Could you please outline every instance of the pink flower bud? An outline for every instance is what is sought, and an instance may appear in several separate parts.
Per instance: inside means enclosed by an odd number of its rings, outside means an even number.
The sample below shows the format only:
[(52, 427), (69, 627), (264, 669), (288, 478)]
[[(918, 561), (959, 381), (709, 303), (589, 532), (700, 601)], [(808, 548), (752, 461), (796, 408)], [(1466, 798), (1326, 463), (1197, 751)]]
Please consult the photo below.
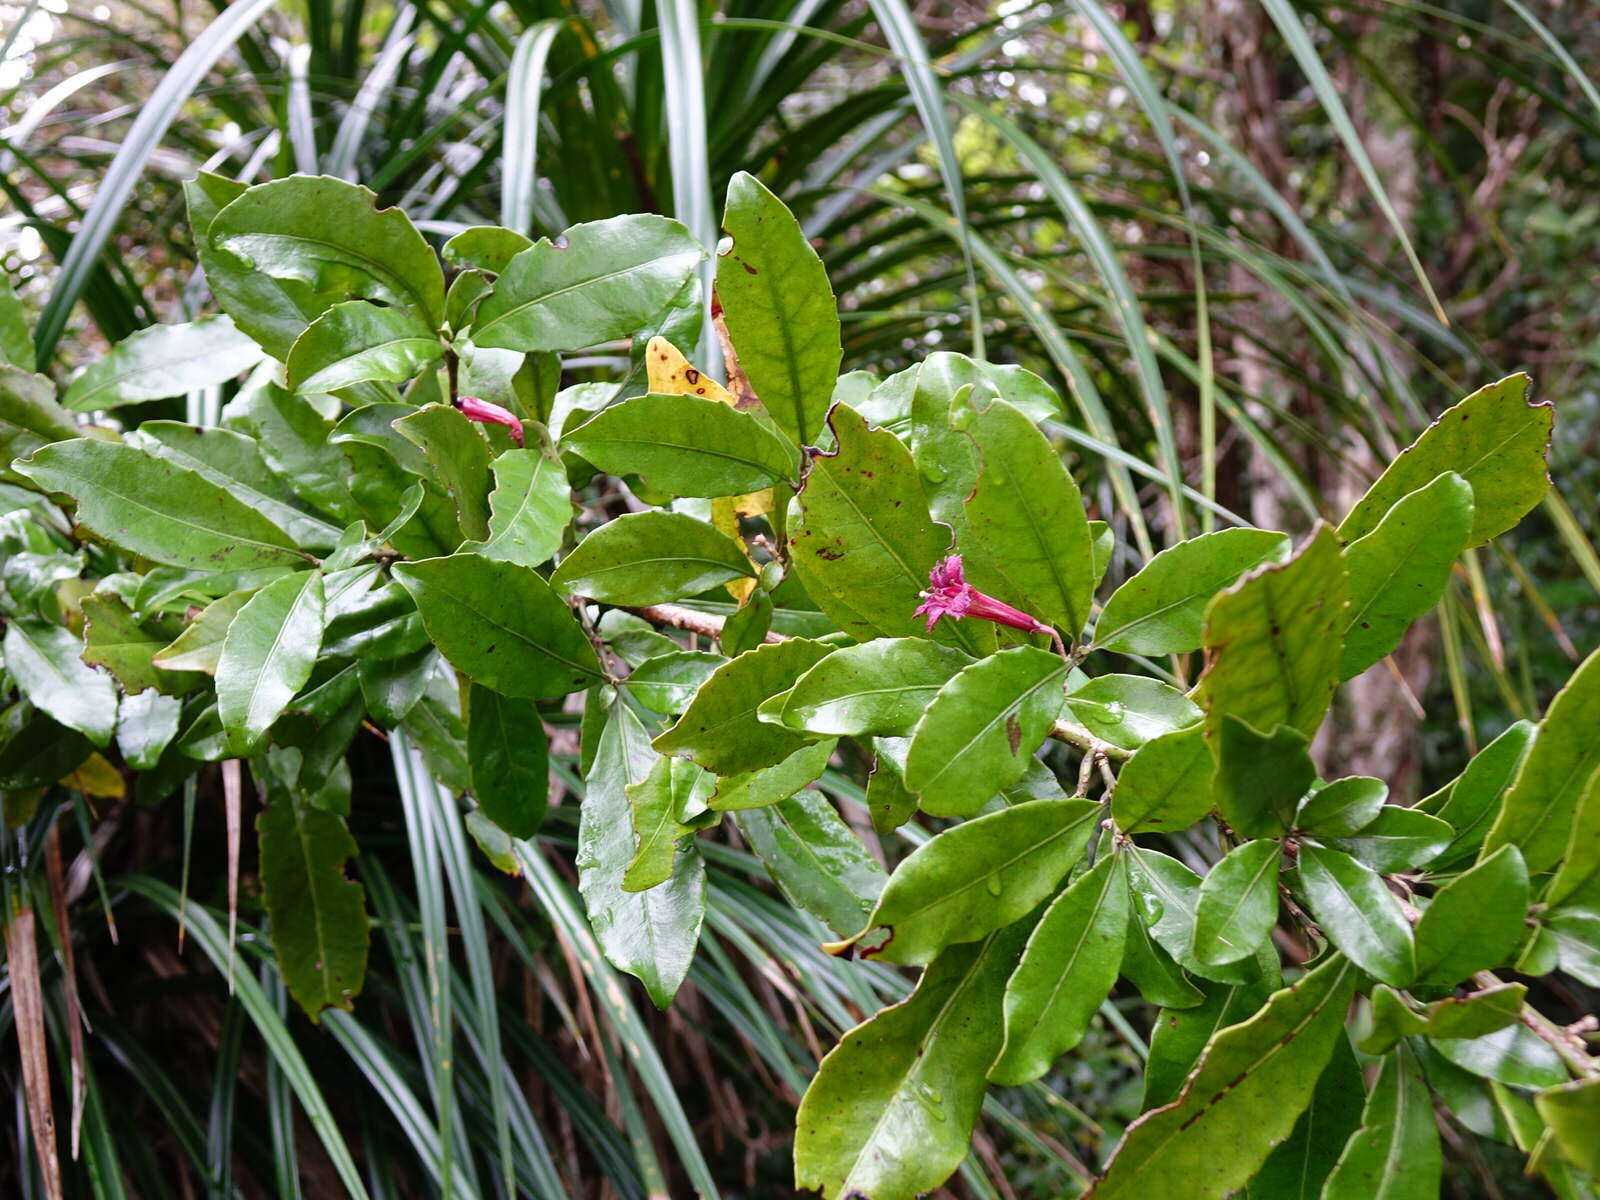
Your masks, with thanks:
[(504, 426), (518, 447), (525, 446), (523, 426), (519, 418), (502, 406), (474, 397), (461, 397), (455, 401), (455, 407), (471, 420), (484, 423), (490, 423)]

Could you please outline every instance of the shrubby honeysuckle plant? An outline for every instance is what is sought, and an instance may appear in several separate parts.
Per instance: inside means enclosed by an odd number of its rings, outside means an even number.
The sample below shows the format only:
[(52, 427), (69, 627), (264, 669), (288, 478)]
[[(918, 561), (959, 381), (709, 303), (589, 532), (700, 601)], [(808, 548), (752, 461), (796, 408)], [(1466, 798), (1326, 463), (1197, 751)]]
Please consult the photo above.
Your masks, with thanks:
[[(1135, 563), (1086, 505), (1049, 432), (1063, 405), (1033, 373), (943, 352), (886, 379), (841, 371), (839, 320), (824, 269), (789, 212), (745, 174), (730, 185), (710, 331), (698, 273), (705, 253), (676, 221), (646, 215), (594, 222), (537, 244), (506, 228), (470, 227), (434, 250), (403, 215), (340, 179), (296, 177), (252, 187), (205, 175), (187, 186), (194, 234), (221, 316), (140, 331), (68, 383), (63, 393), (19, 364), (1, 368), (6, 709), (0, 775), (10, 822), (26, 829), (43, 788), (135, 770), (143, 799), (167, 797), (206, 761), (244, 762), (266, 802), (257, 824), (265, 908), (284, 979), (307, 1014), (357, 1001), (369, 939), (362, 887), (349, 878), (347, 749), (363, 724), (406, 736), (449, 790), (484, 852), (505, 865), (538, 833), (548, 800), (547, 715), (581, 706), (579, 888), (599, 947), (666, 1007), (694, 959), (706, 907), (703, 844), (736, 830), (835, 953), (900, 965), (917, 977), (907, 999), (866, 1017), (822, 1059), (797, 1115), (796, 1183), (830, 1197), (907, 1198), (937, 1187), (963, 1160), (988, 1089), (1048, 1078), (1112, 1003), (1149, 1031), (1143, 1106), (1088, 1185), (1097, 1197), (1436, 1196), (1443, 1152), (1434, 1114), (1520, 1148), (1560, 1195), (1588, 1195), (1600, 1166), (1600, 1070), (1580, 1026), (1560, 1027), (1529, 1001), (1554, 971), (1600, 987), (1600, 654), (1585, 661), (1539, 722), (1512, 725), (1444, 789), (1408, 808), (1378, 778), (1321, 778), (1310, 746), (1339, 685), (1380, 662), (1440, 597), (1458, 556), (1514, 526), (1544, 494), (1553, 408), (1529, 402), (1523, 375), (1489, 385), (1443, 413), (1348, 513), (1299, 537), (1245, 527), (1202, 533)], [(122, 406), (223, 385), (235, 388), (217, 426), (117, 419)], [(831, 770), (865, 777), (865, 811), (844, 816), (813, 784)], [(578, 383), (561, 356), (610, 344), (619, 369)], [(729, 383), (717, 383), (683, 354), (715, 332)], [(857, 832), (870, 820), (891, 870)]]

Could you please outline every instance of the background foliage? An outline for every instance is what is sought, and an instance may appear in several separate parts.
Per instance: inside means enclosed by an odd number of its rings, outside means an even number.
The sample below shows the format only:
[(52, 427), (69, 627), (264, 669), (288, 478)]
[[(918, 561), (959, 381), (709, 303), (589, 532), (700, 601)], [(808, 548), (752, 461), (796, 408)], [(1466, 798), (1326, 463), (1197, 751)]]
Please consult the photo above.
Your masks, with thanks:
[[(1304, 532), (1316, 512), (1339, 514), (1425, 419), (1481, 381), (1527, 367), (1562, 415), (1552, 466), (1558, 489), (1513, 537), (1467, 555), (1438, 615), (1397, 653), (1398, 673), (1429, 717), (1408, 721), (1406, 693), (1385, 673), (1355, 683), (1319, 749), (1331, 774), (1378, 773), (1423, 796), (1514, 720), (1534, 717), (1595, 635), (1593, 254), (1600, 98), (1577, 64), (1593, 60), (1595, 29), (1570, 8), (1251, 4), (951, 6), (756, 4), (701, 14), (691, 5), (323, 5), (160, 11), (120, 5), (63, 14), (33, 3), (8, 6), (5, 263), (39, 329), (38, 365), (59, 379), (141, 325), (209, 312), (179, 185), (202, 167), (251, 181), (312, 169), (363, 181), (440, 238), (486, 219), (537, 233), (624, 211), (667, 211), (709, 242), (717, 205), (734, 170), (753, 170), (803, 217), (843, 304), (845, 365), (890, 372), (935, 347), (971, 348), (1036, 369), (1072, 400), (1078, 419), (1055, 428), (1092, 504), (1130, 551), (1161, 547), (1178, 531), (1170, 494), (1181, 487), (1265, 526)], [(624, 1195), (664, 1180), (776, 1195), (786, 1186), (791, 1105), (832, 1035), (878, 1005), (858, 971), (839, 972), (748, 856), (730, 845), (711, 862), (712, 931), (678, 1008), (659, 1017), (608, 1002), (556, 876), (527, 871), (527, 893), (487, 890), (477, 855), (422, 855), (428, 789), (395, 777), (383, 745), (361, 738), (352, 768), (361, 876), (381, 923), (363, 1007), (328, 1020), (342, 1053), (296, 1019), (274, 1045), (254, 1041), (214, 962), (224, 944), (191, 902), (189, 945), (176, 955), (169, 913), (181, 884), (227, 919), (224, 777), (205, 776), (191, 806), (76, 801), (60, 825), (69, 852), (95, 838), (64, 876), (90, 1003), (95, 1088), (84, 1127), (160, 1195), (171, 1172), (270, 1191), (283, 1144), (298, 1143), (308, 1180), (329, 1169), (281, 1100), (297, 1039), (345, 1129), (361, 1129), (361, 1160), (425, 1181), (445, 1111), (460, 1136), (499, 1136), (471, 1114), (528, 1093), (527, 1137), (576, 1194), (607, 1180)], [(963, 1187), (1068, 1193), (1138, 1107), (1125, 1084), (1148, 1015), (1136, 1005), (1080, 1048), (1053, 1086), (992, 1103)], [(484, 940), (453, 945), (463, 998), (442, 1013), (417, 971), (447, 938), (437, 917), (447, 892), (456, 906), (482, 894), (492, 920)], [(521, 1089), (465, 1065), (444, 1081), (429, 1073), (439, 1029), (453, 1024), (472, 1045), (509, 1047)], [(1456, 1131), (1461, 1195), (1524, 1186), (1495, 1142)], [(568, 383), (629, 369), (622, 348), (566, 367)], [(244, 864), (242, 962), (251, 968), (252, 865)], [(575, 739), (553, 758), (576, 795)], [(844, 773), (823, 787), (848, 806), (861, 792)], [(560, 851), (571, 803), (554, 807), (548, 834)], [(905, 985), (888, 970), (865, 975), (887, 997)], [(193, 396), (194, 415), (214, 416), (225, 395)], [(185, 415), (169, 401), (125, 417)], [(1569, 992), (1571, 1016), (1594, 1007)], [(660, 1055), (628, 1059), (648, 1039)]]

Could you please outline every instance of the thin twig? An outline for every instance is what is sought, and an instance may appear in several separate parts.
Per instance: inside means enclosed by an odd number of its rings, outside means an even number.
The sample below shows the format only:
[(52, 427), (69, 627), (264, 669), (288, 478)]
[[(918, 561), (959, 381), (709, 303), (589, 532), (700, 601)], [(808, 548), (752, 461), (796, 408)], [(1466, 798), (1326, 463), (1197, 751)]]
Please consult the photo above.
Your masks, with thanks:
[[(720, 639), (726, 618), (674, 604), (659, 604), (644, 606), (620, 606), (625, 610), (633, 613), (658, 626), (674, 628), (714, 639)], [(786, 635), (768, 631), (763, 640), (770, 645), (787, 640)]]

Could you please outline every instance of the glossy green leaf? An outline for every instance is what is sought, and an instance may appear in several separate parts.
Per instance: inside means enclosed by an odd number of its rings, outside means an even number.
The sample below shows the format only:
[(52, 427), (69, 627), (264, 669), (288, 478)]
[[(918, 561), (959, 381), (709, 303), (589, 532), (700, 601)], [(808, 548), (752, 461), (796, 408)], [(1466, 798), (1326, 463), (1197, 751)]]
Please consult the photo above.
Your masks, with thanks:
[(1168, 1010), (1179, 1011), (1191, 1009), (1203, 1002), (1204, 994), (1163, 948), (1153, 938), (1143, 916), (1136, 907), (1130, 906), (1121, 972), (1148, 1004)]
[(146, 421), (124, 436), (128, 443), (193, 472), (222, 487), (273, 522), (305, 549), (320, 550), (333, 547), (341, 535), (338, 527), (307, 512), (298, 496), (270, 469), (255, 439), (235, 431), (174, 421)]
[(1081, 856), (1095, 825), (1096, 808), (1088, 800), (1037, 800), (997, 811), (945, 830), (914, 851), (894, 871), (856, 944), (860, 956), (907, 964), (927, 964), (951, 944), (976, 940), (1026, 915), (1051, 894)]
[(1214, 595), (1256, 566), (1282, 558), (1289, 546), (1287, 535), (1270, 531), (1240, 528), (1207, 533), (1179, 543), (1159, 553), (1112, 594), (1104, 606), (1094, 631), (1094, 644), (1100, 648), (1138, 654), (1184, 653), (1202, 646), (1202, 622), (1206, 607)]
[(1075, 638), (1087, 622), (1096, 577), (1087, 519), (1080, 491), (1054, 448), (1026, 415), (1004, 400), (994, 400), (985, 411), (967, 416), (961, 427), (974, 438), (983, 462), (976, 488), (964, 505), (969, 530), (985, 552), (984, 568), (1002, 582), (1000, 596)]
[(257, 819), (262, 890), (278, 962), (289, 991), (314, 1022), (325, 1007), (351, 1008), (364, 979), (369, 944), (369, 922), (362, 885), (345, 877), (346, 863), (358, 850), (340, 815), (302, 803), (288, 792), (276, 790)]
[(1347, 855), (1309, 843), (1302, 843), (1298, 861), (1299, 886), (1311, 913), (1330, 941), (1361, 969), (1380, 980), (1398, 987), (1407, 985), (1417, 973), (1412, 930), (1396, 900), (1379, 875)]
[(969, 665), (943, 686), (915, 726), (906, 760), (905, 785), (918, 795), (921, 809), (938, 817), (970, 815), (995, 793), (1021, 778), (1062, 709), (1062, 687), (1068, 670), (1065, 662), (1054, 654), (1031, 647), (1015, 647)]
[(1118, 978), (1127, 927), (1128, 902), (1126, 876), (1120, 859), (1107, 854), (1052, 901), (1032, 933), (1004, 992), (1005, 1042), (987, 1077), (998, 1084), (1019, 1084), (1035, 1080), (1047, 1072), (1056, 1058), (1077, 1044)]
[(640, 979), (657, 1008), (666, 1008), (685, 978), (697, 945), (705, 908), (705, 867), (692, 843), (678, 847), (668, 881), (644, 891), (626, 891), (623, 878), (636, 851), (627, 787), (645, 780), (658, 757), (651, 750), (647, 732), (627, 707), (618, 703), (609, 710), (588, 776), (580, 816), (577, 856), (580, 889), (592, 929), (607, 959), (617, 968)]
[(706, 801), (713, 811), (735, 811), (765, 807), (794, 796), (823, 774), (838, 744), (836, 738), (827, 738), (797, 750), (777, 764), (731, 775), (716, 776), (716, 787)]
[(563, 233), (560, 246), (545, 238), (511, 258), (477, 311), (471, 335), (476, 346), (526, 351), (570, 351), (636, 333), (674, 299), (705, 252), (679, 222), (655, 215), (627, 215), (572, 226)]
[(402, 723), (422, 697), (439, 666), (439, 658), (430, 645), (410, 653), (388, 658), (363, 658), (358, 664), (360, 690), (367, 714), (374, 723), (389, 729)]
[(1340, 837), (1324, 836), (1318, 839), (1344, 852), (1382, 874), (1414, 869), (1431, 862), (1452, 840), (1455, 832), (1446, 822), (1415, 810), (1397, 806), (1385, 806), (1377, 818), (1352, 835)]
[(1442, 1179), (1442, 1155), (1431, 1095), (1414, 1056), (1403, 1044), (1386, 1055), (1363, 1112), (1360, 1127), (1351, 1137), (1321, 1194), (1324, 1200), (1431, 1200), (1439, 1195)]
[(1537, 727), (1532, 722), (1524, 720), (1514, 723), (1474, 756), (1460, 776), (1435, 795), (1418, 802), (1416, 807), (1449, 823), (1457, 832), (1450, 846), (1433, 864), (1435, 871), (1451, 867), (1475, 857), (1499, 811), (1501, 799), (1511, 784), (1533, 739)]
[(1568, 1071), (1555, 1051), (1535, 1033), (1519, 1022), (1486, 1035), (1472, 1038), (1432, 1038), (1429, 1043), (1451, 1062), (1473, 1074), (1515, 1087), (1542, 1088), (1556, 1086), (1567, 1081)]
[(443, 355), (443, 348), (434, 330), (410, 309), (377, 306), (360, 300), (334, 305), (314, 320), (295, 341), (285, 362), (288, 388), (299, 392), (328, 393), (369, 381), (404, 383)]
[(1568, 1160), (1591, 1175), (1600, 1177), (1600, 1137), (1595, 1136), (1600, 1127), (1600, 1078), (1592, 1076), (1546, 1089), (1534, 1097), (1534, 1104), (1539, 1114), (1553, 1132), (1556, 1145)]
[(668, 881), (672, 877), (678, 845), (693, 833), (695, 826), (690, 821), (706, 811), (705, 801), (715, 778), (687, 759), (658, 757), (643, 780), (627, 787), (636, 849), (623, 875), (622, 888), (630, 892), (643, 891)]
[(227, 630), (239, 611), (254, 593), (254, 589), (240, 589), (209, 603), (170, 644), (155, 652), (152, 659), (154, 665), (167, 671), (199, 671), (215, 675), (220, 659)]
[(549, 784), (548, 748), (543, 724), (536, 706), (526, 699), (509, 697), (473, 682), (467, 696), (467, 745), (472, 791), (486, 817), (514, 838), (533, 838), (543, 820), (548, 802)]
[(1452, 987), (1481, 970), (1496, 968), (1510, 958), (1523, 937), (1530, 896), (1526, 869), (1515, 846), (1503, 846), (1440, 889), (1423, 914), (1415, 930), (1418, 979), (1421, 983)]
[(802, 1100), (796, 1119), (795, 1186), (818, 1189), (827, 1200), (854, 1197), (911, 1197), (938, 1187), (965, 1158), (985, 1092), (985, 1075), (1001, 1045), (1003, 991), (1028, 931), (1025, 921), (996, 932), (980, 943), (952, 946), (923, 975), (909, 999), (881, 1011), (847, 1033), (821, 1063)]
[(1343, 1013), (1354, 988), (1356, 972), (1340, 956), (1333, 956), (1294, 984), (1272, 994), (1264, 1007), (1248, 1020), (1218, 1032), (1175, 1101), (1146, 1113), (1129, 1126), (1094, 1194), (1100, 1200), (1159, 1196), (1222, 1197), (1249, 1181), (1277, 1143), (1287, 1137), (1312, 1098), (1316, 1080), (1343, 1031)]
[(1212, 780), (1215, 766), (1201, 727), (1197, 726), (1161, 735), (1140, 747), (1118, 772), (1117, 785), (1112, 794), (1112, 816), (1123, 833), (1172, 831), (1189, 827), (1209, 812), (1213, 803)]
[(0, 365), (10, 364), (29, 372), (36, 364), (36, 352), (23, 308), (10, 279), (5, 272), (0, 271)]
[[(1246, 984), (1203, 983), (1204, 992), (1189, 984), (1191, 996), (1186, 1007), (1165, 1007), (1154, 1020), (1145, 1072), (1141, 1110), (1155, 1109), (1173, 1102), (1214, 1034), (1255, 1014), (1265, 1003), (1278, 982), (1264, 973)], [(1129, 928), (1128, 950), (1132, 949), (1142, 928), (1135, 913)], [(1125, 961), (1123, 972), (1133, 978)]]
[(808, 670), (789, 691), (773, 699), (761, 715), (789, 727), (818, 734), (903, 736), (909, 733), (940, 689), (972, 660), (962, 652), (921, 638), (880, 639), (836, 650)]
[(1484, 387), (1442, 414), (1410, 447), (1397, 457), (1340, 524), (1339, 534), (1347, 543), (1370, 534), (1401, 498), (1424, 487), (1442, 473), (1455, 471), (1470, 485), (1474, 504), (1473, 526), (1466, 545), (1476, 546), (1515, 525), (1544, 495), (1550, 486), (1545, 462), (1554, 419), (1553, 405), (1527, 401), (1530, 377), (1520, 373)]
[(263, 356), (260, 348), (224, 315), (184, 324), (156, 324), (132, 333), (73, 379), (63, 398), (64, 407), (79, 413), (111, 409), (127, 404), (162, 399), (226, 382), (255, 365)]
[(1384, 781), (1370, 777), (1354, 776), (1336, 780), (1310, 793), (1301, 803), (1294, 819), (1294, 826), (1299, 831), (1319, 837), (1347, 837), (1359, 832), (1376, 820), (1383, 809), (1388, 793), (1388, 786)]
[(516, 564), (492, 560), (470, 553), (394, 565), (393, 574), (410, 594), (431, 639), (452, 665), (476, 682), (508, 696), (534, 699), (556, 697), (587, 687), (601, 678), (601, 669), (593, 647), (570, 609), (534, 570)]
[(720, 775), (732, 775), (778, 764), (815, 739), (760, 720), (756, 711), (761, 702), (791, 686), (804, 671), (831, 651), (832, 647), (803, 639), (793, 639), (779, 643), (765, 644), (724, 664), (706, 681), (675, 725), (655, 738), (653, 745), (660, 753), (685, 756)]
[(1067, 693), (1066, 702), (1070, 714), (1099, 738), (1125, 749), (1136, 749), (1157, 738), (1198, 724), (1202, 716), (1200, 709), (1179, 690), (1160, 681), (1141, 676), (1112, 674), (1095, 678)]
[(1310, 1104), (1298, 1119), (1289, 1138), (1275, 1147), (1242, 1195), (1249, 1200), (1273, 1200), (1284, 1197), (1312, 1200), (1320, 1196), (1322, 1187), (1338, 1161), (1348, 1139), (1360, 1125), (1367, 1081), (1346, 1036), (1334, 1040), (1333, 1052), (1317, 1080)]
[(700, 686), (728, 659), (721, 655), (705, 651), (676, 650), (646, 659), (637, 666), (624, 683), (631, 696), (641, 704), (655, 712), (666, 714), (680, 714), (693, 699)]
[(916, 796), (905, 787), (903, 778), (904, 758), (910, 740), (905, 738), (876, 738), (870, 743), (875, 751), (865, 791), (865, 802), (870, 814), (874, 831), (880, 834), (890, 833), (904, 825), (916, 811)]
[(512, 257), (535, 244), (526, 235), (502, 226), (476, 225), (467, 228), (449, 238), (441, 248), (441, 254), (445, 261), (455, 266), (476, 268), (492, 275), (502, 274)]
[(353, 444), (370, 446), (382, 452), (392, 465), (411, 475), (425, 477), (431, 475), (431, 468), (421, 446), (395, 428), (394, 422), (418, 411), (415, 405), (397, 402), (376, 402), (353, 409), (340, 418), (328, 436), (329, 443), (342, 446)]
[(247, 185), (201, 170), (196, 178), (183, 183), (191, 230), (207, 286), (223, 311), (233, 318), (234, 324), (276, 359), (285, 359), (295, 339), (317, 315), (340, 297), (322, 293), (295, 279), (277, 278), (254, 268), (216, 244), (209, 231), (219, 211), (246, 191)]
[(311, 398), (295, 394), (271, 382), (250, 392), (239, 414), (240, 422), (255, 434), (261, 452), (270, 467), (305, 503), (348, 524), (359, 517), (351, 489), (361, 481), (352, 478), (347, 449), (329, 441), (334, 425)]
[(813, 791), (800, 791), (773, 804), (740, 812), (737, 818), (740, 830), (791, 904), (813, 914), (840, 937), (860, 928), (885, 885), (886, 873), (825, 797)]
[(1414, 1012), (1396, 991), (1380, 984), (1372, 993), (1372, 1029), (1360, 1044), (1364, 1053), (1383, 1054), (1403, 1039), (1424, 1035), (1448, 1039), (1475, 1039), (1503, 1029), (1518, 1022), (1526, 998), (1527, 988), (1521, 984), (1503, 984), (1460, 996), (1450, 996), (1430, 1004), (1423, 1013)]
[(45, 376), (32, 374), (15, 365), (0, 363), (0, 472), (6, 473), (12, 460), (26, 457), (47, 443), (76, 437), (79, 431), (70, 413), (55, 401), (55, 388)]
[(1518, 846), (1531, 875), (1554, 868), (1567, 849), (1580, 808), (1590, 807), (1591, 782), (1600, 766), (1600, 741), (1593, 733), (1600, 725), (1600, 649), (1590, 654), (1551, 701), (1509, 790), (1505, 793), (1500, 811), (1484, 842), (1485, 855), (1508, 843)]
[(818, 443), (842, 356), (839, 317), (826, 270), (794, 217), (777, 197), (752, 175), (740, 171), (730, 179), (722, 224), (732, 244), (717, 260), (716, 287), (728, 333), (742, 369), (775, 423), (799, 445)]
[(160, 761), (163, 753), (178, 733), (182, 702), (175, 697), (165, 695), (152, 688), (142, 692), (124, 695), (119, 703), (116, 736), (118, 748), (128, 766), (135, 771), (153, 771)]
[[(1519, 971), (1531, 975), (1547, 974), (1559, 965), (1560, 969), (1592, 987), (1600, 987), (1600, 897), (1587, 893), (1568, 899), (1567, 904), (1552, 914), (1546, 927), (1536, 932), (1517, 965)], [(1528, 953), (1538, 954), (1542, 948), (1549, 961), (1529, 963)]]
[(511, 449), (502, 453), (490, 464), (496, 486), (489, 496), (488, 537), (481, 542), (472, 542), (463, 547), (486, 557), (537, 567), (548, 561), (558, 550), (573, 514), (571, 492), (561, 460), (537, 449)]
[(100, 536), (129, 551), (168, 565), (214, 571), (305, 565), (306, 560), (285, 532), (222, 488), (198, 475), (129, 446), (86, 438), (66, 441), (43, 447), (15, 468), (45, 490), (67, 494), (77, 502), (77, 521)]
[(453, 500), (459, 525), (464, 537), (481, 541), (489, 536), (490, 449), (474, 422), (447, 404), (429, 404), (394, 422), (395, 430), (421, 448), (433, 470), (433, 478)]
[(1205, 876), (1200, 887), (1195, 911), (1194, 942), (1196, 957), (1209, 964), (1223, 964), (1252, 956), (1269, 937), (1278, 915), (1278, 871), (1283, 851), (1276, 841), (1263, 839), (1244, 843), (1228, 852)]
[(564, 594), (617, 604), (646, 605), (685, 598), (738, 578), (747, 578), (755, 574), (743, 548), (726, 534), (704, 522), (680, 513), (649, 511), (619, 516), (590, 533), (560, 564), (550, 579), (553, 587)]
[(1425, 1011), (1425, 1033), (1436, 1038), (1477, 1038), (1506, 1028), (1519, 1022), (1526, 998), (1527, 988), (1524, 984), (1512, 983), (1487, 988), (1461, 996), (1449, 996), (1430, 1004)]
[(1234, 716), (1265, 732), (1282, 723), (1310, 734), (1320, 725), (1338, 681), (1337, 669), (1345, 625), (1346, 579), (1337, 537), (1325, 526), (1321, 526), (1285, 564), (1263, 566), (1212, 600), (1204, 611), (1203, 638), (1209, 661), (1196, 697), (1208, 714), (1208, 726), (1215, 730), (1224, 715)]
[(269, 276), (306, 284), (317, 292), (364, 297), (408, 309), (435, 328), (442, 319), (444, 292), (442, 271), (433, 251), (404, 214), (394, 208), (376, 208), (376, 196), (364, 187), (327, 176), (294, 176), (251, 187), (219, 211), (207, 232), (212, 243)]
[(320, 571), (284, 575), (256, 592), (242, 607), (227, 628), (216, 672), (218, 710), (231, 752), (238, 755), (252, 753), (275, 720), (310, 677), (323, 638), (325, 589)]
[(1308, 737), (1288, 725), (1277, 725), (1268, 736), (1263, 736), (1239, 719), (1229, 716), (1222, 720), (1214, 746), (1217, 763), (1213, 786), (1215, 802), (1222, 817), (1236, 833), (1248, 838), (1280, 836), (1292, 826), (1299, 803), (1316, 778), (1315, 767), (1310, 758)]
[(750, 592), (741, 607), (728, 617), (723, 626), (719, 639), (723, 652), (731, 657), (748, 651), (763, 643), (771, 630), (774, 606), (770, 593), (759, 587)]
[(758, 418), (717, 400), (688, 395), (647, 394), (613, 405), (562, 437), (562, 448), (575, 452), (601, 470), (615, 476), (638, 475), (653, 489), (677, 496), (706, 497), (740, 495), (766, 488), (795, 474), (794, 452)]
[(154, 687), (177, 694), (203, 681), (192, 675), (187, 678), (169, 673), (153, 662), (153, 656), (171, 641), (175, 623), (139, 622), (121, 599), (109, 593), (98, 593), (84, 597), (81, 606), (85, 619), (82, 657), (87, 664), (105, 666), (118, 679), (129, 696)]
[(1434, 607), (1444, 592), (1453, 566), (1472, 529), (1473, 514), (1472, 489), (1461, 476), (1452, 472), (1441, 475), (1427, 486), (1401, 498), (1371, 532), (1346, 546), (1344, 553), (1350, 591), (1345, 642), (1339, 666), (1341, 680), (1358, 675), (1396, 648), (1413, 621)]
[[(798, 500), (799, 518), (791, 524), (790, 561), (808, 595), (829, 618), (856, 640), (925, 634), (923, 621), (914, 615), (932, 568), (949, 550), (949, 531), (932, 522), (912, 458), (903, 443), (888, 431), (869, 429), (861, 415), (843, 404), (833, 407), (829, 420), (838, 442), (834, 454), (815, 456)], [(982, 635), (965, 627), (978, 623), (946, 621), (927, 636), (974, 653), (980, 651)]]
[(1175, 858), (1151, 849), (1133, 846), (1126, 857), (1132, 909), (1148, 928), (1149, 936), (1174, 961), (1185, 970), (1207, 979), (1236, 983), (1246, 982), (1259, 976), (1256, 962), (1206, 963), (1195, 954), (1195, 917), (1202, 881), (1189, 867)]
[(104, 747), (110, 742), (117, 716), (117, 691), (110, 676), (94, 669), (82, 660), (83, 643), (67, 629), (40, 621), (11, 619), (7, 621), (2, 645), (5, 668), (19, 690), (34, 706), (64, 726), (82, 733), (96, 746)]

